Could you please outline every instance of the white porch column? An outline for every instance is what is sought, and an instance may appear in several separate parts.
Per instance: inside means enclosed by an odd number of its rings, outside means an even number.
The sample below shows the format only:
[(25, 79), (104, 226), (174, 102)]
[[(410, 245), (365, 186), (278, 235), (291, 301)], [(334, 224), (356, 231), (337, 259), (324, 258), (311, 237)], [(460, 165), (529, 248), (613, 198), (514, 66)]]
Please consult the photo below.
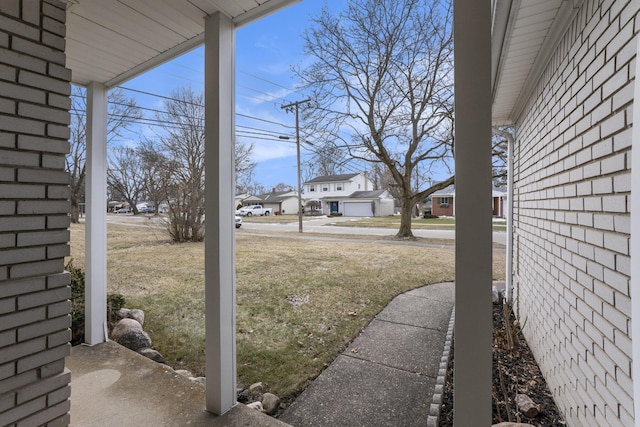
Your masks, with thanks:
[(640, 37), (636, 37), (637, 47), (635, 72), (636, 80), (634, 91), (634, 101), (631, 160), (632, 168), (631, 174), (630, 219), (630, 252), (631, 256), (630, 265), (631, 322), (632, 356), (632, 368), (635, 426), (640, 426), (640, 108), (637, 104), (640, 100), (640, 84), (638, 84), (638, 76), (640, 76)]
[(218, 414), (224, 414), (236, 404), (235, 285), (235, 278), (234, 173), (234, 113), (235, 31), (233, 22), (224, 15), (217, 13), (207, 18), (205, 24), (205, 168), (206, 172), (205, 191), (206, 230), (205, 247), (206, 360), (206, 410)]
[(85, 342), (92, 345), (106, 341), (107, 250), (106, 241), (107, 234), (106, 225), (107, 197), (107, 154), (106, 150), (107, 132), (107, 90), (105, 86), (93, 81), (87, 87), (87, 116), (86, 185), (85, 264), (86, 277), (85, 292)]
[(487, 205), (492, 197), (491, 130), (491, 0), (474, 1), (454, 0), (455, 79), (455, 141), (456, 231), (455, 318), (454, 423), (457, 427), (491, 425), (492, 414), (491, 385), (492, 359), (491, 353), (492, 337), (492, 213)]

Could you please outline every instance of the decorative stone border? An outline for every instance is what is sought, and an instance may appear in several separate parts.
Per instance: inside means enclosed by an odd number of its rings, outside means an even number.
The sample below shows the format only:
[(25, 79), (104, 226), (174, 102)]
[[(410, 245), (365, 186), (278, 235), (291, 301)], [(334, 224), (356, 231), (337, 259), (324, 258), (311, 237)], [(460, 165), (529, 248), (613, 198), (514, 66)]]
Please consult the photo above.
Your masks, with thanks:
[(427, 420), (427, 427), (439, 427), (439, 422), (443, 397), (444, 387), (446, 378), (448, 365), (451, 355), (451, 347), (453, 339), (454, 326), (455, 322), (455, 306), (452, 311), (448, 328), (444, 344), (444, 348), (440, 363), (433, 395)]

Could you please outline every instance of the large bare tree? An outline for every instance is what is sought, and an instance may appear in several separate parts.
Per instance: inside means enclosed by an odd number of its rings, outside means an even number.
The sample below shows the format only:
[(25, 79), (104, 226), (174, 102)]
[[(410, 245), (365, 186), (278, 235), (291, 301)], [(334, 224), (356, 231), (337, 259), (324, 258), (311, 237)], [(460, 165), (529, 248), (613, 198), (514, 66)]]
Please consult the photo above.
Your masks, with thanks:
[[(304, 34), (306, 53), (315, 59), (311, 66), (298, 72), (318, 107), (307, 111), (305, 122), (318, 139), (335, 142), (346, 149), (352, 158), (382, 163), (389, 171), (401, 201), (401, 224), (396, 238), (413, 238), (411, 227), (412, 210), (415, 204), (432, 193), (453, 183), (454, 179), (450, 169), (453, 155), (453, 61), (452, 12), (450, 2), (434, 0), (350, 0), (345, 11), (334, 15), (326, 8), (313, 20), (311, 28)], [(419, 164), (421, 173), (433, 176), (448, 174), (449, 178), (431, 185), (415, 188), (415, 169)]]
[[(86, 90), (78, 86), (73, 86), (71, 100), (70, 147), (70, 152), (66, 159), (66, 168), (70, 175), (71, 222), (77, 223), (80, 215), (80, 204), (84, 199), (86, 171)], [(142, 111), (136, 104), (135, 99), (126, 97), (123, 90), (119, 88), (109, 89), (108, 96), (107, 139), (108, 143), (123, 137), (124, 131), (131, 128), (142, 116)]]
[(246, 192), (252, 186), (253, 180), (253, 175), (256, 165), (256, 164), (253, 160), (253, 155), (254, 145), (251, 143), (246, 143), (237, 137), (236, 138), (234, 148), (235, 171), (236, 177), (236, 191), (239, 193)]
[(123, 196), (136, 216), (138, 212), (137, 204), (145, 189), (146, 183), (146, 176), (142, 158), (134, 148), (120, 146), (112, 149), (108, 161), (107, 182), (114, 192)]
[(167, 165), (171, 181), (167, 184), (165, 193), (169, 207), (169, 214), (168, 230), (173, 240), (178, 242), (189, 241), (202, 241), (204, 237), (204, 200), (205, 170), (204, 99), (203, 94), (195, 92), (190, 86), (173, 90), (169, 99), (164, 100), (164, 111), (156, 113), (156, 118), (162, 125), (162, 130), (157, 139), (157, 146), (169, 161)]

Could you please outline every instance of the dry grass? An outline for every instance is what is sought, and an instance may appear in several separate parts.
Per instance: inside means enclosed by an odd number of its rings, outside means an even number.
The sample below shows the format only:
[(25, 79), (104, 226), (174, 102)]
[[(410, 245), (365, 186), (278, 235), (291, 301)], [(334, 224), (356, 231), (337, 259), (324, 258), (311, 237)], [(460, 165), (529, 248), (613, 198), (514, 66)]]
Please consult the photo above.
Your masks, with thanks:
[[(452, 280), (454, 276), (454, 250), (353, 240), (290, 239), (278, 237), (252, 235), (241, 229), (236, 232), (237, 256), (237, 352), (239, 383), (265, 382), (271, 391), (283, 397), (291, 397), (302, 391), (358, 332), (397, 294), (422, 285)], [(151, 334), (155, 346), (175, 368), (188, 368), (198, 375), (204, 374), (204, 244), (170, 244), (162, 230), (141, 226), (136, 227), (109, 224), (108, 231), (108, 292), (120, 292), (127, 298), (127, 306), (144, 309), (146, 313), (145, 329)], [(72, 254), (78, 267), (83, 263), (84, 226), (72, 225)], [(494, 259), (495, 279), (504, 279), (504, 253), (496, 253)]]

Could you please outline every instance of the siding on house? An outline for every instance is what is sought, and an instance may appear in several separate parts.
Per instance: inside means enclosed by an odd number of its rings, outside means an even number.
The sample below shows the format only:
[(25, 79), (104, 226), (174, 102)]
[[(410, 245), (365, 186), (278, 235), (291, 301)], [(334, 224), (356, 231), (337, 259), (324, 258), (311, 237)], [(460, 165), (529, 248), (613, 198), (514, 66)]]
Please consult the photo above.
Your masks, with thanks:
[(526, 336), (556, 401), (571, 425), (600, 425), (633, 426), (633, 394), (631, 374), (630, 215), (629, 205), (631, 177), (630, 150), (635, 66), (638, 2), (622, 0), (586, 0), (558, 46), (516, 126), (514, 209), (514, 302)]
[(64, 358), (69, 354), (70, 327), (69, 276), (64, 270), (64, 257), (69, 254), (69, 198), (68, 175), (64, 169), (69, 144), (70, 70), (65, 68), (65, 4), (55, 0), (5, 0), (0, 3), (0, 419), (2, 425), (68, 425), (69, 419), (70, 372), (65, 368)]

